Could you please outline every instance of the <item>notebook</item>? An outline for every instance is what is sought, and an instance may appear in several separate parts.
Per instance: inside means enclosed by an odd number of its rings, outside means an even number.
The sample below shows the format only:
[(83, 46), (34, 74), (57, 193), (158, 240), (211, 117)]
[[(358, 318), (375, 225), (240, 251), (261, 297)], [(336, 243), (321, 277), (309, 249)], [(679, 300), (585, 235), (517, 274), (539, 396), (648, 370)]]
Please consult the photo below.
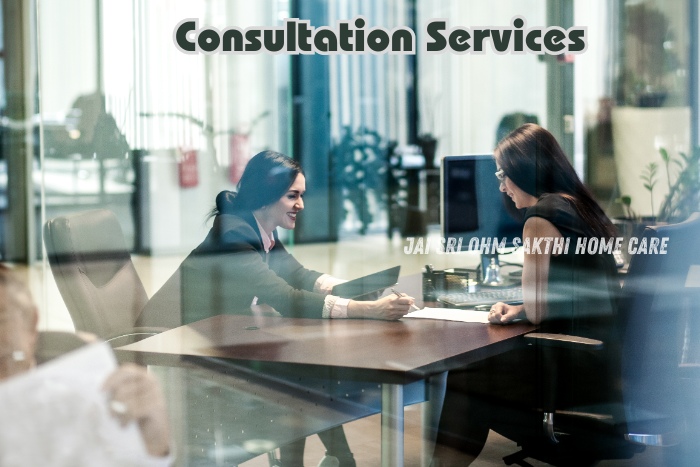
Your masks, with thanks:
[(380, 271), (340, 284), (334, 286), (332, 290), (332, 295), (351, 299), (360, 297), (372, 293), (377, 292), (397, 284), (400, 271), (400, 265)]

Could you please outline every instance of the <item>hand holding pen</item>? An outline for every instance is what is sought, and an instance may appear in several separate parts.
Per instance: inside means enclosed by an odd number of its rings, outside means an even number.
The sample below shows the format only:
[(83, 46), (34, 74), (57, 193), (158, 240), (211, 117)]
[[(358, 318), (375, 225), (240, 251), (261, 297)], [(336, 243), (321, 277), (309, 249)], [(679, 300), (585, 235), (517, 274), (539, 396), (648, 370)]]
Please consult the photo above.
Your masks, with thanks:
[[(389, 289), (399, 298), (405, 297), (408, 296), (399, 292), (393, 288)], [(411, 303), (410, 307), (410, 311), (418, 311), (419, 309), (415, 304)]]
[(414, 304), (414, 298), (391, 289), (393, 293), (372, 301), (362, 301), (350, 300), (348, 307), (348, 318), (354, 318), (392, 320), (396, 320), (400, 319), (410, 311), (417, 308)]

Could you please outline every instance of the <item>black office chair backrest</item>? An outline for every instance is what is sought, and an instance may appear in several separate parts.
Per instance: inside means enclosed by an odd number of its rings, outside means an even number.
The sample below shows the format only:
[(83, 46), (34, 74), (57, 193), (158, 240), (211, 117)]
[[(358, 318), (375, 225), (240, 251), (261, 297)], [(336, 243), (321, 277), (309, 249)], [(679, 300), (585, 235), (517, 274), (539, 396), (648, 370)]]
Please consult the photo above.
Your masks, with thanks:
[(144, 287), (135, 269), (117, 218), (111, 211), (102, 209), (76, 213), (51, 219), (44, 225), (44, 240), (51, 269), (62, 297), (65, 302), (76, 329), (80, 331), (87, 331), (106, 339), (133, 331), (136, 319), (148, 300)]
[[(631, 261), (628, 274), (625, 280), (619, 312), (622, 343), (622, 363), (623, 393), (628, 421), (632, 422), (661, 415), (677, 418), (683, 409), (678, 367), (689, 338), (687, 325), (694, 309), (699, 304), (698, 297), (700, 290), (700, 214), (696, 213), (686, 221), (675, 225), (647, 227), (639, 241), (639, 248), (647, 247), (647, 254), (637, 253)], [(651, 252), (652, 245), (656, 245), (656, 253)], [(665, 244), (665, 254), (661, 249)]]

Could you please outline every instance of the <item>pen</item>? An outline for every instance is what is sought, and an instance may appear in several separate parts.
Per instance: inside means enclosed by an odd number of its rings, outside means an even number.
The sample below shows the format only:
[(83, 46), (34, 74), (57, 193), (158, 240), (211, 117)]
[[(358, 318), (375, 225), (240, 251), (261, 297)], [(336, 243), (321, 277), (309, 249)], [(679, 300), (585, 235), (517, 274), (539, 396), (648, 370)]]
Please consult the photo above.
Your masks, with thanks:
[[(389, 289), (398, 297), (403, 297), (403, 294), (402, 294), (393, 288)], [(419, 311), (420, 309), (414, 304), (411, 305), (411, 310), (414, 311)]]

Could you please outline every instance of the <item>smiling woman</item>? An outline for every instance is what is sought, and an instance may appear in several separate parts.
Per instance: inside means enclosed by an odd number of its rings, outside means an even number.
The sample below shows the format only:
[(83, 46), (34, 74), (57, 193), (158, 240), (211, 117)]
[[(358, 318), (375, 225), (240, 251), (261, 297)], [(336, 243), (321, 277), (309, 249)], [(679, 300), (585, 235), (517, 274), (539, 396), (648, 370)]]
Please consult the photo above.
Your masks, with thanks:
[[(285, 316), (311, 318), (355, 318), (398, 319), (408, 312), (413, 300), (409, 297), (388, 296), (374, 301), (358, 301), (339, 298), (331, 294), (332, 286), (345, 281), (303, 267), (284, 247), (277, 234), (278, 227), (290, 230), (295, 229), (297, 217), (304, 210), (305, 175), (298, 162), (282, 154), (265, 150), (253, 157), (248, 163), (241, 178), (236, 192), (224, 191), (217, 196), (215, 208), (210, 213), (214, 218), (213, 226), (204, 241), (185, 259), (178, 271), (180, 278), (181, 316), (168, 321), (186, 324), (220, 314), (251, 314), (251, 304), (258, 310), (262, 304)], [(162, 305), (158, 303), (161, 294), (156, 294), (147, 305), (141, 316), (149, 316), (151, 310)], [(167, 323), (150, 322), (149, 325), (164, 325)]]
[(306, 189), (305, 180), (305, 176), (299, 173), (296, 177), (287, 191), (278, 201), (255, 212), (256, 217), (265, 231), (272, 232), (275, 228), (280, 227), (287, 229), (295, 229), (297, 214), (304, 208), (303, 195)]
[[(272, 312), (292, 317), (319, 318), (369, 318), (395, 320), (406, 314), (413, 303), (413, 297), (391, 295), (372, 301), (357, 301), (340, 298), (331, 294), (333, 286), (344, 281), (303, 267), (285, 248), (277, 236), (276, 228), (295, 229), (297, 217), (304, 207), (303, 196), (306, 190), (305, 174), (298, 162), (282, 154), (265, 150), (250, 159), (240, 179), (237, 192), (223, 191), (216, 197), (216, 205), (211, 214), (215, 220), (207, 237), (184, 261), (176, 274), (180, 275), (181, 318), (175, 319), (162, 317), (170, 323), (177, 321), (185, 324), (222, 314), (244, 314)], [(355, 463), (341, 426), (319, 434), (329, 454), (339, 458), (341, 467), (354, 467)], [(302, 466), (304, 440), (282, 449), (282, 464), (290, 466)], [(165, 309), (172, 313), (173, 308), (158, 302), (171, 299), (158, 292), (147, 304), (141, 316), (149, 316), (152, 309)], [(152, 321), (152, 325), (160, 326), (166, 324)]]

